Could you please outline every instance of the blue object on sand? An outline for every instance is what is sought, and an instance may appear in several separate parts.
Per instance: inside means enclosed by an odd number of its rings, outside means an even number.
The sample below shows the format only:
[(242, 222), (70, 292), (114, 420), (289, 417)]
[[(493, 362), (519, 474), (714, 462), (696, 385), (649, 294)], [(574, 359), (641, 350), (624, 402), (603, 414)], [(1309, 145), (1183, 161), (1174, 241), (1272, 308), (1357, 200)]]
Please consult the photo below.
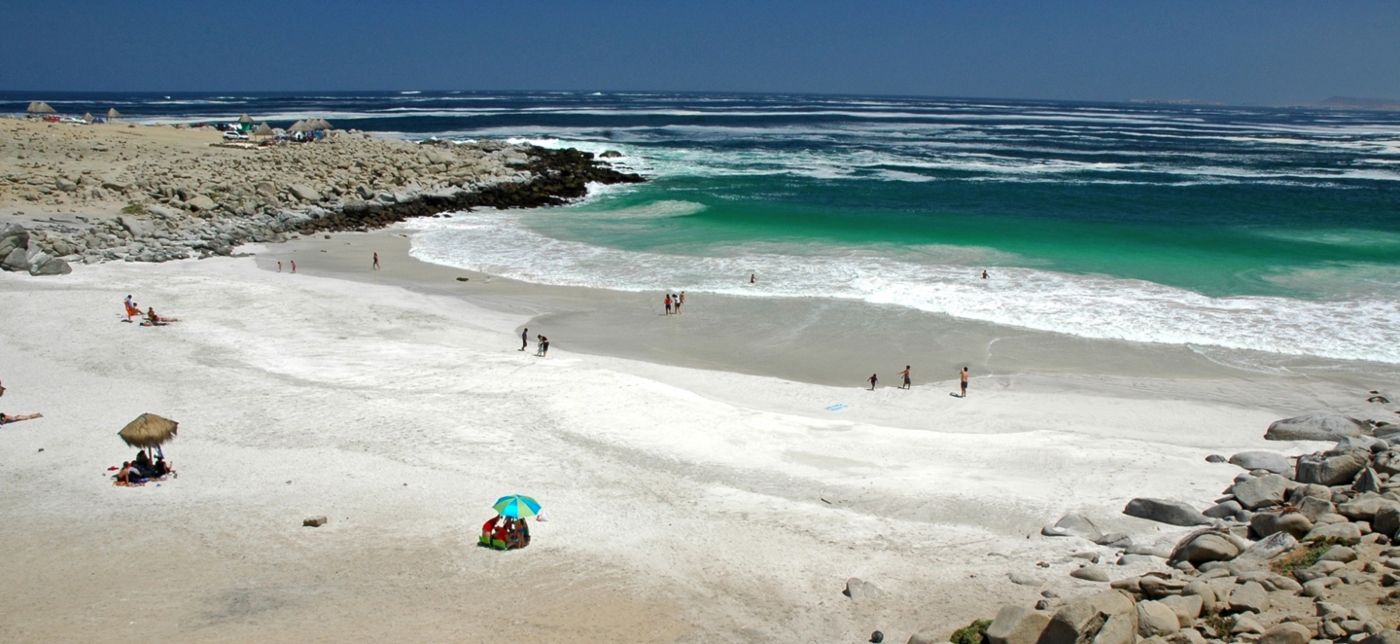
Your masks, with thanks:
[(826, 411), (839, 411), (847, 409), (849, 405), (845, 403), (837, 403), (826, 407)]

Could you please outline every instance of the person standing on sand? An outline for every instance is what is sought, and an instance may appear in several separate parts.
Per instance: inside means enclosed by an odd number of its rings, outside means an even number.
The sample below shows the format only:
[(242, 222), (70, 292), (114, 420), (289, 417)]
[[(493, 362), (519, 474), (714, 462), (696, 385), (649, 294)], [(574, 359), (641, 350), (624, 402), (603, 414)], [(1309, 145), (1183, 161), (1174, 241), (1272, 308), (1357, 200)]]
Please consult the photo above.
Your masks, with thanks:
[(542, 336), (541, 338), (540, 357), (547, 357), (547, 353), (549, 348), (550, 341), (547, 337)]
[(290, 261), (291, 273), (295, 274), (297, 271), (296, 263), (294, 260)]
[(878, 378), (876, 374), (872, 374), (868, 380), (870, 384), (870, 390), (874, 390), (878, 381)]
[(522, 347), (518, 350), (524, 352), (528, 346), (528, 327), (522, 330), (521, 338), (522, 342)]
[(664, 300), (665, 308), (665, 315), (672, 315), (673, 301), (670, 294), (667, 293)]
[(675, 309), (677, 314), (680, 314), (681, 308), (685, 301), (685, 292), (681, 291), (679, 295), (677, 300)]
[(907, 364), (905, 368), (901, 373), (903, 383), (901, 387), (903, 389), (911, 389), (911, 378), (910, 374), (911, 366)]
[(279, 273), (282, 272), (283, 266), (283, 262), (279, 260), (277, 263)]
[(961, 397), (966, 399), (968, 384), (969, 373), (967, 367), (963, 367), (960, 373), (960, 381)]
[(377, 252), (373, 252), (373, 259), (372, 270), (380, 270), (380, 261)]

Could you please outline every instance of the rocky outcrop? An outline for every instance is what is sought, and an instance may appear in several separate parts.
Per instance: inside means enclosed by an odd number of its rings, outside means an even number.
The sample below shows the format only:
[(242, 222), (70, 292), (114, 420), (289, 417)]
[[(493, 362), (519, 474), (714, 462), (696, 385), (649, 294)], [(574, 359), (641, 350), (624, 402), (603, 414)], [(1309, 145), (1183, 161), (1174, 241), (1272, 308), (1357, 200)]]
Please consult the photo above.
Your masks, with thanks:
[[(558, 205), (586, 196), (588, 184), (642, 183), (642, 176), (617, 170), (586, 153), (571, 149), (557, 150), (487, 140), (458, 143), (431, 140), (419, 144), (347, 132), (336, 132), (313, 144), (277, 146), (246, 154), (185, 156), (179, 166), (156, 155), (129, 165), (122, 175), (100, 179), (79, 172), (62, 178), (72, 191), (30, 185), (54, 186), (58, 166), (0, 175), (0, 193), (18, 191), (23, 198), (44, 203), (79, 205), (116, 198), (128, 204), (117, 217), (76, 216), (82, 224), (34, 221), (26, 228), (0, 230), (0, 268), (45, 275), (69, 272), (69, 262), (93, 263), (114, 260), (152, 262), (230, 254), (243, 243), (277, 243), (295, 235), (337, 231), (367, 231), (411, 218), (479, 208), (529, 208)], [(45, 262), (33, 263), (34, 252), (45, 253)]]
[(1333, 414), (1311, 414), (1277, 421), (1270, 425), (1265, 435), (1266, 440), (1301, 440), (1334, 441), (1344, 437), (1362, 436), (1369, 428), (1361, 421)]

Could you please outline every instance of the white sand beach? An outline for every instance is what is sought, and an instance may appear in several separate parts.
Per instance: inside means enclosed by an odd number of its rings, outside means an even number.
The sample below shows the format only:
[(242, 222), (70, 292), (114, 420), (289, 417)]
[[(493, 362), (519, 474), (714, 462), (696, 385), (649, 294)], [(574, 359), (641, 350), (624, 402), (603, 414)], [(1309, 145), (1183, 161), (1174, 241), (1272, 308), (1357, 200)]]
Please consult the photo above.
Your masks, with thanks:
[[(466, 284), (410, 273), (404, 246), (380, 251), (387, 270), (371, 275), (367, 252), (341, 264), (306, 257), (390, 231), (252, 249), (261, 255), (159, 264), (113, 263), (85, 267), (59, 279), (0, 273), (0, 410), (44, 414), (44, 418), (0, 427), (0, 476), (9, 482), (0, 501), (0, 641), (46, 642), (136, 638), (169, 641), (495, 641), (504, 638), (565, 642), (858, 642), (878, 628), (894, 643), (920, 632), (947, 633), (1008, 603), (1033, 604), (1041, 590), (1094, 586), (1069, 577), (1079, 551), (1113, 552), (1077, 538), (1042, 538), (1039, 528), (1074, 510), (1141, 543), (1169, 545), (1188, 530), (1122, 516), (1123, 504), (1137, 496), (1174, 498), (1205, 508), (1241, 470), (1203, 457), (1262, 447), (1297, 455), (1320, 445), (1264, 443), (1263, 430), (1275, 419), (1315, 410), (1375, 416), (1354, 386), (1325, 379), (1008, 372), (974, 378), (968, 399), (953, 398), (954, 374), (906, 390), (829, 385), (687, 366), (684, 359), (646, 361), (571, 351), (567, 337), (530, 325), (553, 340), (548, 358), (518, 351), (520, 327), (578, 292), (475, 278)], [(113, 487), (108, 469), (133, 456), (115, 432), (143, 411), (180, 420), (180, 434), (166, 449), (180, 478), (138, 488)], [(531, 547), (504, 553), (476, 547), (477, 534), (497, 496), (530, 494), (545, 506), (548, 522), (534, 522)], [(120, 322), (125, 295), (181, 322), (155, 329)], [(847, 599), (841, 591), (851, 576), (879, 587), (874, 597)], [(300, 274), (275, 271), (276, 257), (300, 252)], [(1044, 586), (1013, 584), (1011, 572), (1039, 577)], [(323, 528), (302, 527), (303, 518), (327, 515)], [(1150, 568), (1111, 566), (1127, 576)]]

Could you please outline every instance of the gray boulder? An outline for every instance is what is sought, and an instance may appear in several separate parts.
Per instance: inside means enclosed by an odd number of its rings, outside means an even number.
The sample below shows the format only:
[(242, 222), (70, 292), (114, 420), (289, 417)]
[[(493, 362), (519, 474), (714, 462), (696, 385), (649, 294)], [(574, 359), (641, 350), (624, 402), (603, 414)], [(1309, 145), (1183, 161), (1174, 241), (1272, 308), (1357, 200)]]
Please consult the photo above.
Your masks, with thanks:
[[(48, 276), (68, 274), (72, 272), (72, 269), (68, 262), (60, 258), (51, 257), (45, 254), (40, 254), (31, 264), (29, 270), (30, 274), (36, 276)], [(42, 257), (42, 261), (38, 260)]]
[(1307, 627), (1295, 622), (1282, 622), (1265, 630), (1258, 640), (1256, 644), (1307, 644), (1312, 638), (1312, 631)]
[(1380, 496), (1368, 495), (1340, 504), (1337, 508), (1337, 512), (1343, 516), (1354, 521), (1372, 521), (1382, 508), (1400, 505), (1399, 502)]
[(1241, 558), (1257, 560), (1266, 560), (1292, 550), (1298, 546), (1298, 540), (1292, 535), (1285, 532), (1277, 532), (1248, 546), (1240, 556)]
[(1361, 470), (1366, 467), (1369, 461), (1364, 452), (1350, 451), (1344, 453), (1329, 455), (1316, 454), (1300, 456), (1297, 462), (1295, 480), (1299, 482), (1329, 486), (1350, 483)]
[(1255, 534), (1262, 538), (1281, 532), (1287, 533), (1297, 538), (1304, 536), (1313, 528), (1313, 523), (1306, 516), (1299, 512), (1261, 512), (1251, 518), (1250, 527)]
[(1254, 510), (1283, 504), (1289, 488), (1289, 480), (1283, 476), (1276, 474), (1271, 474), (1235, 483), (1230, 490), (1237, 500), (1245, 509)]
[(1177, 595), (1165, 597), (1157, 601), (1161, 604), (1173, 610), (1177, 617), (1180, 628), (1189, 628), (1201, 614), (1203, 610), (1203, 599), (1198, 595)]
[(1302, 416), (1279, 420), (1270, 425), (1265, 435), (1265, 440), (1300, 440), (1335, 441), (1344, 437), (1362, 436), (1368, 427), (1361, 421), (1334, 414), (1311, 414)]
[(1101, 567), (1094, 565), (1085, 565), (1071, 572), (1069, 576), (1082, 580), (1105, 583), (1109, 581), (1109, 577), (1106, 571)]
[(1040, 533), (1044, 536), (1059, 537), (1076, 536), (1093, 541), (1104, 536), (1089, 519), (1080, 515), (1071, 513), (1065, 515), (1052, 526), (1045, 526)]
[(1388, 505), (1377, 510), (1371, 522), (1373, 531), (1387, 536), (1393, 538), (1400, 530), (1400, 505)]
[(1386, 630), (1379, 633), (1376, 633), (1362, 640), (1361, 644), (1400, 644), (1400, 631), (1390, 630)]
[(118, 224), (135, 238), (139, 239), (149, 237), (154, 230), (150, 222), (131, 215), (121, 215), (117, 217)]
[(1171, 607), (1157, 601), (1141, 601), (1137, 604), (1138, 620), (1138, 634), (1142, 637), (1166, 636), (1176, 632), (1181, 627), (1178, 615)]
[(1225, 501), (1203, 511), (1203, 515), (1211, 518), (1222, 519), (1227, 519), (1235, 516), (1245, 508), (1237, 501), (1232, 499)]
[(1335, 523), (1315, 526), (1304, 538), (1304, 540), (1331, 539), (1347, 545), (1353, 545), (1359, 542), (1362, 535), (1359, 527), (1354, 523)]
[(0, 260), (0, 269), (8, 271), (27, 271), (29, 268), (29, 264), (27, 252), (26, 248), (15, 248), (6, 256)]
[(314, 189), (303, 185), (291, 185), (288, 189), (292, 196), (301, 201), (314, 203), (322, 200), (322, 195)]
[[(1109, 590), (1072, 600), (1056, 612), (1039, 640), (1039, 644), (1075, 644), (1083, 642), (1093, 642), (1102, 635), (1111, 619), (1120, 617), (1131, 625), (1126, 642), (1131, 644), (1137, 632), (1137, 614), (1135, 602), (1130, 594), (1117, 590)], [(1113, 635), (1123, 627), (1120, 623), (1108, 634)]]
[(1050, 615), (1010, 604), (1000, 609), (986, 631), (987, 641), (991, 644), (1036, 644), (1050, 622)]
[(1353, 491), (1360, 493), (1379, 493), (1381, 490), (1381, 484), (1377, 472), (1368, 467), (1362, 469), (1353, 482)]
[(1279, 453), (1267, 451), (1244, 451), (1230, 457), (1229, 462), (1249, 471), (1260, 470), (1267, 470), (1274, 473), (1289, 476), (1293, 474), (1294, 468), (1289, 458)]
[(1127, 515), (1173, 525), (1181, 526), (1212, 525), (1212, 520), (1187, 504), (1177, 501), (1148, 498), (1135, 498), (1128, 503), (1123, 512)]
[(1244, 612), (1261, 613), (1268, 610), (1272, 605), (1267, 591), (1259, 582), (1248, 582), (1241, 585), (1235, 586), (1230, 592), (1227, 610), (1231, 612)]
[(1317, 522), (1318, 518), (1326, 514), (1332, 514), (1336, 512), (1336, 507), (1330, 501), (1311, 496), (1303, 496), (1300, 501), (1294, 503), (1301, 513), (1308, 517), (1310, 521)]
[(186, 206), (195, 211), (209, 211), (214, 210), (217, 206), (216, 202), (208, 196), (202, 195), (195, 195), (186, 202)]
[(15, 249), (27, 249), (29, 240), (29, 234), (23, 225), (11, 223), (6, 225), (0, 229), (0, 258), (8, 258)]
[(1173, 564), (1183, 561), (1199, 566), (1213, 561), (1228, 561), (1239, 555), (1244, 549), (1226, 534), (1212, 530), (1201, 530), (1187, 535), (1178, 543), (1168, 562)]

